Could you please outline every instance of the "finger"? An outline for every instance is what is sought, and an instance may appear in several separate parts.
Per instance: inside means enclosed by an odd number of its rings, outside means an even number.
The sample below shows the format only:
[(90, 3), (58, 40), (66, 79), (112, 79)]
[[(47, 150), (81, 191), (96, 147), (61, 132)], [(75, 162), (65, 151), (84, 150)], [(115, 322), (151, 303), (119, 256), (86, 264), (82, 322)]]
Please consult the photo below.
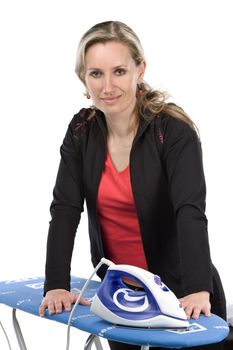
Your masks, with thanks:
[(199, 309), (201, 308), (196, 307), (194, 309), (193, 307), (192, 318), (192, 319), (196, 319), (195, 320), (199, 318), (201, 310)]
[(210, 317), (211, 315), (211, 309), (210, 305), (208, 306), (205, 307), (205, 309), (204, 307), (202, 311), (203, 313), (206, 317)]
[(70, 300), (65, 300), (63, 301), (64, 309), (66, 312), (70, 312), (71, 310), (71, 304)]
[(184, 301), (182, 301), (181, 304), (184, 310), (185, 309), (188, 307), (189, 303)]
[(90, 305), (90, 301), (89, 300), (85, 298), (81, 298), (80, 300), (80, 304), (85, 306), (86, 304), (86, 306), (89, 305)]
[(47, 304), (43, 303), (42, 303), (39, 308), (39, 316), (44, 317), (45, 315), (45, 311), (47, 308)]
[(52, 302), (51, 300), (48, 304), (48, 310), (50, 315), (54, 314), (55, 312), (55, 308), (53, 300)]
[(61, 313), (62, 311), (62, 302), (59, 300), (55, 300), (54, 303), (55, 312), (57, 313)]
[[(85, 298), (81, 298), (79, 302), (80, 305), (90, 305), (90, 301), (89, 300)], [(73, 294), (73, 298), (72, 302), (75, 303), (76, 303), (77, 299), (78, 301), (79, 295), (80, 294)]]
[(188, 320), (189, 320), (193, 312), (193, 307), (189, 306), (188, 305), (185, 309), (184, 307), (184, 310)]
[(190, 305), (189, 301), (184, 298), (179, 300), (181, 301), (180, 302), (184, 310)]

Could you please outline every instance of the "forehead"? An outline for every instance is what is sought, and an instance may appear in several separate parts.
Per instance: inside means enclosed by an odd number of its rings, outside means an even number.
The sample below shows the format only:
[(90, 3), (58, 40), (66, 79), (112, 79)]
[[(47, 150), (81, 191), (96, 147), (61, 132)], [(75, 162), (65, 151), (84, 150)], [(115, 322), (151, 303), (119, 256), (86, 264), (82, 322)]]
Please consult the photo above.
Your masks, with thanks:
[(118, 66), (123, 64), (125, 65), (134, 62), (131, 54), (130, 50), (126, 44), (120, 42), (111, 41), (104, 43), (96, 43), (89, 47), (87, 51), (85, 56), (85, 60), (86, 68), (92, 66), (97, 67), (106, 66)]

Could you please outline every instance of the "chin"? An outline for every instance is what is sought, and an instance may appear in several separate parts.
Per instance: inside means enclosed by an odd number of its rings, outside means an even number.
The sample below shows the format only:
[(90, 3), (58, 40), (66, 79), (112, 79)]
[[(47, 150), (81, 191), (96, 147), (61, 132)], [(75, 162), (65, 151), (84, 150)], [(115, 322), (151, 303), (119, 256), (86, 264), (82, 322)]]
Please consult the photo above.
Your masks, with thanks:
[(98, 107), (104, 114), (116, 114), (121, 113), (122, 109), (122, 106), (120, 109), (119, 106), (113, 105), (106, 105), (108, 106), (104, 105), (104, 106), (102, 105)]

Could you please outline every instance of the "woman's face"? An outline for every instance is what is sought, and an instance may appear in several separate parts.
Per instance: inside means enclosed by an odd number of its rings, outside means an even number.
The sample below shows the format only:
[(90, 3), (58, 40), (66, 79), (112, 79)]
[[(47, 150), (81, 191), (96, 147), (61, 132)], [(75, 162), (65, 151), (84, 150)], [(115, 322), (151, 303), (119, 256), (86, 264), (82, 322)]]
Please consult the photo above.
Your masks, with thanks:
[(110, 41), (105, 43), (98, 43), (93, 45), (87, 50), (85, 60), (86, 71), (85, 72), (85, 82), (87, 90), (91, 97), (95, 106), (102, 111), (106, 115), (110, 115), (117, 114), (133, 110), (136, 103), (136, 98), (137, 84), (142, 82), (145, 68), (145, 63), (143, 62), (137, 67), (127, 46), (119, 42)]

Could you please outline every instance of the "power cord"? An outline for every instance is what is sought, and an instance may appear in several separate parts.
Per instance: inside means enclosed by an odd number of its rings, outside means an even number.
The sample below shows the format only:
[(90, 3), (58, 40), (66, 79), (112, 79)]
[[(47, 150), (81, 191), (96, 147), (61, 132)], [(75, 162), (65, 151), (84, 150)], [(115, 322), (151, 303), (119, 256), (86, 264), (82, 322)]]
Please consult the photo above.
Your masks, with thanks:
[(93, 272), (89, 278), (88, 278), (79, 294), (78, 298), (73, 307), (68, 320), (67, 327), (67, 335), (66, 346), (66, 350), (69, 350), (70, 348), (70, 330), (73, 316), (82, 297), (91, 280), (98, 270), (103, 264), (105, 264), (109, 266), (114, 265), (114, 263), (107, 259), (103, 258), (101, 260), (95, 268)]
[(0, 327), (1, 327), (6, 339), (8, 344), (9, 350), (12, 350), (12, 348), (7, 334), (3, 326), (1, 320), (0, 323)]

